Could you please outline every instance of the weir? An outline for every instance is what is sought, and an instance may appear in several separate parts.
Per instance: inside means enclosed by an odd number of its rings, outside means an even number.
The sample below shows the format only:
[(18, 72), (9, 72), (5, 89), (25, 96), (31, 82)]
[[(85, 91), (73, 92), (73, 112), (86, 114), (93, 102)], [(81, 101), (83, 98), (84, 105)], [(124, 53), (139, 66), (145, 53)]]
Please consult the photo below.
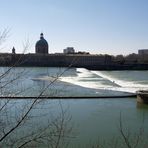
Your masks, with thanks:
[(118, 78), (114, 77), (114, 74), (117, 74), (117, 77), (119, 74), (115, 72), (97, 71), (93, 71), (83, 68), (77, 68), (77, 74), (76, 76), (68, 77), (62, 77), (58, 80), (65, 82), (80, 86), (82, 87), (96, 89), (116, 91), (126, 93), (136, 93), (136, 91), (140, 89), (144, 89), (148, 87), (148, 86), (137, 82), (135, 78), (135, 81), (128, 79), (128, 76), (124, 81), (125, 73), (126, 72), (123, 72), (124, 74)]
[(15, 96), (17, 97), (13, 96), (12, 97), (10, 96), (0, 96), (0, 99), (106, 99), (110, 98), (114, 99), (115, 98), (119, 99), (126, 98), (135, 98), (136, 96), (136, 94), (129, 94), (131, 95), (127, 95), (113, 96), (71, 96), (67, 97), (69, 96), (64, 97), (62, 96), (63, 97), (57, 96), (42, 96), (38, 97), (34, 96)]
[(137, 93), (135, 92), (139, 90), (140, 89), (144, 89), (148, 87), (145, 85), (140, 84), (138, 83), (134, 83), (137, 81), (133, 82), (135, 81), (129, 81), (123, 80), (116, 78), (115, 78), (110, 75), (106, 74), (102, 71), (93, 71), (91, 72), (99, 76), (100, 76), (105, 79), (111, 82), (117, 86), (118, 87), (114, 87), (109, 90), (116, 90), (124, 92), (133, 93)]

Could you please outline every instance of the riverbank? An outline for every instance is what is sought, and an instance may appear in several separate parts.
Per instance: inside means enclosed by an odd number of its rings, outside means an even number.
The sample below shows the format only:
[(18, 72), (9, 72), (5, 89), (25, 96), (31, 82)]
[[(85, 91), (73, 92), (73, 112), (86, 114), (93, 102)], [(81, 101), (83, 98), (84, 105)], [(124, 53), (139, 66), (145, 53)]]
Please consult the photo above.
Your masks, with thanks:
[(0, 66), (5, 67), (3, 66), (18, 67), (66, 67), (81, 68), (85, 68), (91, 70), (110, 70), (108, 71), (115, 70), (148, 70), (148, 64), (147, 62), (139, 61), (141, 60), (133, 61), (134, 60), (124, 61), (125, 62), (116, 59), (111, 56), (107, 55), (103, 55), (83, 54), (11, 54), (5, 53), (7, 54), (0, 54)]

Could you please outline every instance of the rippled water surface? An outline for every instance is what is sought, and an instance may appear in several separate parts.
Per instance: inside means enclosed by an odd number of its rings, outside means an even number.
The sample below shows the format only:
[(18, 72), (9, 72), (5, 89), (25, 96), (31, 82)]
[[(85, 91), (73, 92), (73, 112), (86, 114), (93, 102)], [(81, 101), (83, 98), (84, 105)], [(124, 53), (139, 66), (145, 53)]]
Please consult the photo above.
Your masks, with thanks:
[[(7, 95), (12, 94), (20, 96), (37, 96), (49, 85), (48, 89), (45, 91), (44, 95), (49, 96), (115, 96), (119, 96), (119, 98), (113, 99), (80, 99), (75, 100), (73, 99), (64, 99), (60, 101), (62, 105), (63, 109), (66, 109), (68, 113), (72, 118), (70, 124), (73, 125), (73, 136), (76, 137), (69, 140), (70, 144), (69, 147), (90, 147), (89, 144), (98, 141), (98, 139), (106, 140), (107, 142), (114, 138), (117, 138), (121, 136), (119, 130), (119, 122), (121, 116), (124, 128), (129, 130), (132, 134), (137, 132), (142, 126), (144, 129), (144, 138), (147, 138), (148, 134), (148, 105), (140, 105), (136, 103), (136, 98), (127, 98), (121, 99), (120, 96), (129, 94), (134, 92), (140, 89), (148, 89), (148, 71), (90, 71), (86, 69), (80, 68), (74, 68), (70, 69), (62, 68), (15, 68), (10, 72), (8, 77), (4, 78), (1, 85), (12, 78), (17, 77), (16, 81), (11, 84), (1, 91), (1, 95)], [(46, 114), (47, 112), (53, 115), (53, 116), (58, 114), (59, 110), (59, 100), (45, 100), (42, 105), (42, 109), (38, 108), (31, 114), (40, 114), (41, 112), (45, 115), (37, 120), (33, 121), (37, 124), (41, 124), (41, 121), (44, 121), (46, 125)], [(15, 105), (22, 104), (26, 101), (24, 100), (18, 100)], [(1, 68), (1, 73), (7, 71), (7, 68)], [(53, 83), (52, 83), (59, 75), (60, 77)]]

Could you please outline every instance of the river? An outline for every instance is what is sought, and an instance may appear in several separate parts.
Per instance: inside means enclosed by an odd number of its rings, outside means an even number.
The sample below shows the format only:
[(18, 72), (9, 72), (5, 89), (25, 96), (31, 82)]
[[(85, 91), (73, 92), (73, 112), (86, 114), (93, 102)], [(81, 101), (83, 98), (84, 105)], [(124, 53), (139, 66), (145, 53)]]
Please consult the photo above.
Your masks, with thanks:
[[(125, 133), (129, 131), (132, 138), (137, 134), (138, 134), (140, 129), (144, 129), (142, 137), (146, 142), (148, 135), (148, 105), (140, 105), (136, 103), (136, 98), (126, 98), (122, 99), (120, 98), (96, 99), (81, 99), (73, 100), (75, 99), (51, 100), (44, 100), (39, 106), (35, 108), (31, 114), (40, 117), (29, 122), (32, 124), (36, 123), (36, 125), (45, 126), (47, 117), (51, 117), (58, 116), (61, 110), (61, 106), (71, 118), (69, 125), (70, 127), (72, 124), (72, 130), (70, 134), (72, 138), (65, 140), (69, 143), (68, 148), (77, 147), (81, 147), (90, 148), (92, 144), (93, 144), (99, 141), (105, 141), (106, 148), (110, 147), (108, 143), (113, 143), (113, 139), (122, 139), (122, 137), (119, 129), (120, 121), (122, 120), (123, 129)], [(74, 68), (70, 69), (62, 68), (17, 68), (13, 68), (1, 81), (1, 86), (15, 78), (15, 81), (1, 89), (1, 95), (6, 95), (29, 96), (38, 96), (45, 89), (44, 95), (49, 96), (64, 96), (68, 97), (73, 96), (121, 96), (133, 93), (140, 89), (148, 89), (148, 71), (90, 71), (86, 69), (80, 68)], [(32, 100), (11, 100), (15, 102), (9, 113), (11, 117), (12, 116), (22, 109), (22, 105)], [(5, 72), (7, 72), (9, 68), (1, 68), (1, 75)], [(58, 77), (58, 79), (52, 84), (53, 80)], [(124, 139), (120, 141), (124, 143)], [(141, 148), (142, 144), (138, 147)]]

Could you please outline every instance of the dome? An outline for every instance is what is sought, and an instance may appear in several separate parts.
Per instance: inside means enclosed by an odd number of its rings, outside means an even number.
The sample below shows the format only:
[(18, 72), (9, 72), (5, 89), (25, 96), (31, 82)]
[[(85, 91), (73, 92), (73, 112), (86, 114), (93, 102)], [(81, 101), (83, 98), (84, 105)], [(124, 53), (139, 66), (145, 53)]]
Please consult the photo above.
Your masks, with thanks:
[(42, 32), (40, 35), (40, 40), (36, 42), (36, 43), (35, 47), (36, 53), (43, 54), (48, 54), (48, 42), (44, 39), (43, 34)]

